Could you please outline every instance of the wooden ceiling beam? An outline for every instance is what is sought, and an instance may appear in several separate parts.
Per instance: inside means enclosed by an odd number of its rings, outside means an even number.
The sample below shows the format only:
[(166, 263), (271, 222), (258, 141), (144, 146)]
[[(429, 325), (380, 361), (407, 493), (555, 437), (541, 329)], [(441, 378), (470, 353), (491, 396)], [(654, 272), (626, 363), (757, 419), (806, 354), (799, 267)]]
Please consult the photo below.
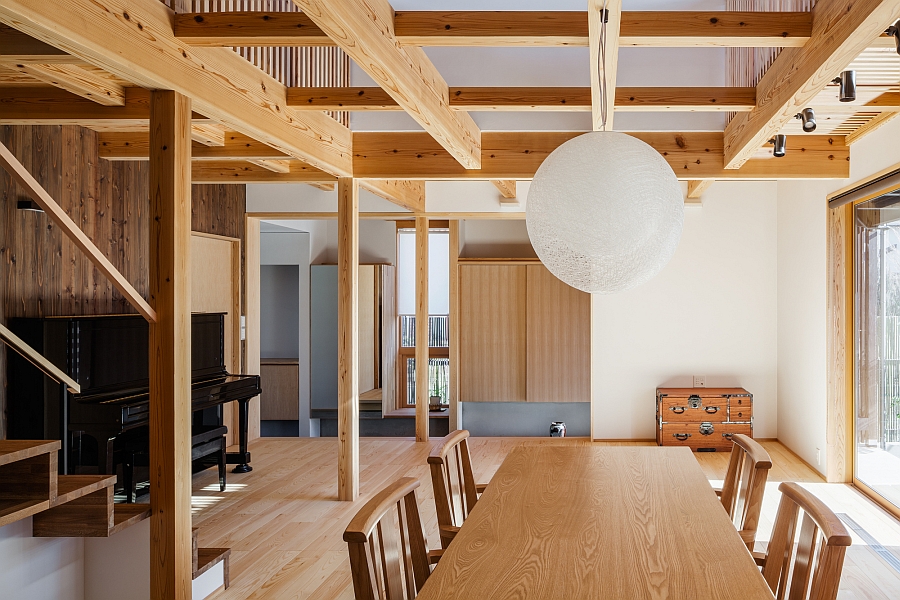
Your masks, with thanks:
[[(449, 87), (450, 105), (455, 110), (478, 111), (591, 111), (591, 89), (587, 87)], [(740, 87), (617, 87), (615, 95), (615, 111), (748, 111), (755, 107), (755, 89)], [(288, 105), (298, 110), (336, 110), (366, 111), (401, 110), (397, 102), (379, 87), (329, 87), (301, 88), (288, 88)]]
[(480, 130), (469, 115), (449, 109), (449, 87), (421, 48), (401, 48), (394, 34), (394, 11), (386, 0), (294, 0), (295, 4), (326, 33), (415, 120), (466, 168), (477, 169), (481, 162)]
[(248, 160), (247, 162), (276, 173), (289, 174), (291, 171), (291, 166), (292, 160), (275, 160), (261, 159), (259, 160)]
[[(291, 156), (237, 132), (225, 132), (222, 146), (212, 146), (195, 142), (192, 146), (192, 160), (285, 160)], [(144, 132), (104, 132), (99, 134), (99, 157), (109, 160), (149, 160), (149, 134)]]
[[(354, 137), (354, 174), (362, 178), (389, 178), (439, 180), (464, 180), (531, 179), (546, 156), (563, 143), (582, 133), (578, 132), (484, 132), (483, 137), (484, 158), (481, 170), (464, 170), (437, 144), (422, 132), (355, 132)], [(724, 169), (723, 134), (715, 132), (633, 132), (632, 135), (656, 148), (671, 165), (679, 179), (824, 179), (849, 177), (849, 150), (842, 136), (824, 136), (820, 135), (788, 136), (788, 154), (782, 158), (771, 157), (771, 149), (758, 148), (759, 155), (739, 170)]]
[(134, 84), (149, 89), (169, 89), (190, 97), (196, 110), (214, 120), (279, 149), (286, 153), (335, 175), (350, 176), (352, 165), (351, 135), (349, 130), (326, 114), (309, 113), (301, 114), (286, 109), (286, 87), (231, 50), (224, 48), (193, 48), (175, 38), (173, 32), (174, 12), (158, 0), (105, 0), (101, 3), (88, 0), (4, 0), (0, 6), (0, 21)]
[(248, 162), (232, 160), (228, 161), (192, 161), (192, 184), (236, 184), (259, 183), (335, 183), (336, 177), (296, 160), (290, 161), (290, 169), (288, 173), (277, 173), (268, 168)]
[(77, 65), (72, 64), (24, 62), (13, 67), (16, 71), (33, 77), (76, 95), (104, 106), (125, 106), (125, 94), (123, 86), (107, 78), (102, 77)]
[(504, 199), (515, 199), (517, 192), (516, 180), (491, 180), (490, 183), (494, 185), (500, 193), (501, 197)]
[(40, 41), (5, 24), (0, 24), (0, 63), (9, 64), (39, 63), (43, 64), (60, 63), (71, 64), (84, 62), (68, 53), (53, 46)]
[(425, 213), (425, 181), (417, 180), (370, 180), (360, 179), (359, 183), (362, 188), (401, 207), (416, 213)]
[(707, 178), (706, 180), (688, 180), (687, 200), (699, 200), (703, 194), (715, 181)]
[(589, 33), (590, 70), (592, 118), (593, 131), (613, 130), (620, 27), (622, 20), (621, 0), (588, 0), (587, 16)]
[(900, 0), (819, 0), (812, 12), (813, 24), (809, 43), (800, 48), (787, 48), (782, 51), (757, 84), (757, 107), (752, 111), (736, 115), (727, 126), (725, 132), (725, 167), (730, 170), (738, 169), (752, 157), (756, 150), (775, 134), (802, 109), (810, 103), (821, 90), (890, 25), (900, 18)]
[[(589, 46), (587, 12), (579, 11), (399, 11), (394, 14), (394, 29), (397, 41), (406, 46)], [(620, 45), (659, 47), (779, 47), (802, 46), (810, 38), (812, 20), (809, 12), (681, 11), (663, 11), (645, 12), (623, 11)], [(175, 16), (176, 37), (194, 46), (327, 46), (335, 43), (304, 13), (233, 12), (229, 13), (183, 13)]]

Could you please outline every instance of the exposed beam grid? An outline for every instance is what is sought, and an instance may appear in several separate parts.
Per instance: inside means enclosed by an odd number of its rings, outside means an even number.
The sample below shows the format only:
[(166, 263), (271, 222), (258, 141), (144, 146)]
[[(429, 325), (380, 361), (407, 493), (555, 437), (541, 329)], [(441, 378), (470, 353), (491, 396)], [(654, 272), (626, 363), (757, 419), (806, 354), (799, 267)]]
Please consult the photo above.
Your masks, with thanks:
[(149, 89), (170, 89), (190, 97), (197, 111), (237, 131), (244, 133), (335, 175), (351, 175), (350, 131), (325, 114), (299, 114), (286, 109), (286, 87), (228, 48), (192, 48), (175, 38), (173, 32), (174, 12), (157, 0), (106, 0), (102, 3), (85, 0), (5, 0), (0, 6), (0, 21), (134, 84)]
[(757, 84), (757, 107), (752, 111), (736, 115), (727, 126), (725, 132), (725, 165), (727, 169), (738, 169), (764, 144), (815, 97), (826, 85), (890, 25), (900, 18), (900, 0), (819, 0), (812, 12), (813, 24), (809, 43), (800, 48), (785, 48)]
[(394, 35), (394, 11), (386, 0), (294, 0), (295, 4), (328, 35), (414, 119), (466, 168), (477, 169), (481, 163), (480, 131), (469, 115), (449, 109), (449, 87), (420, 48), (402, 48)]

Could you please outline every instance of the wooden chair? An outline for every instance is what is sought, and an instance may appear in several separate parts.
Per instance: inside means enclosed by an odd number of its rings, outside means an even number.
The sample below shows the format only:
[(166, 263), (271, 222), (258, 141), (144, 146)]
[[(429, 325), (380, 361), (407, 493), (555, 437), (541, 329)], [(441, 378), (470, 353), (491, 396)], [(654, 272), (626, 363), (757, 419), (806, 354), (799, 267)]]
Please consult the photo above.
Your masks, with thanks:
[(771, 457), (760, 444), (746, 435), (736, 434), (732, 437), (734, 444), (722, 490), (716, 490), (726, 511), (730, 516), (748, 549), (753, 552), (768, 472), (772, 465)]
[(416, 478), (402, 478), (377, 494), (362, 507), (349, 523), (342, 537), (348, 545), (355, 596), (356, 600), (410, 600), (418, 594), (430, 574), (432, 564), (438, 560), (443, 551), (429, 553), (426, 549), (425, 537), (420, 519), (415, 491), (420, 484)]
[[(834, 600), (837, 595), (846, 548), (851, 545), (851, 538), (844, 525), (833, 512), (811, 493), (794, 483), (784, 482), (778, 487), (782, 494), (771, 537), (766, 553), (754, 553), (755, 560), (762, 568), (762, 574), (778, 600)], [(804, 514), (796, 547), (795, 542), (800, 509)]]
[(433, 485), (435, 502), (442, 548), (446, 549), (473, 508), (479, 496), (486, 488), (486, 484), (475, 484), (467, 442), (469, 435), (468, 430), (457, 430), (444, 437), (428, 457)]

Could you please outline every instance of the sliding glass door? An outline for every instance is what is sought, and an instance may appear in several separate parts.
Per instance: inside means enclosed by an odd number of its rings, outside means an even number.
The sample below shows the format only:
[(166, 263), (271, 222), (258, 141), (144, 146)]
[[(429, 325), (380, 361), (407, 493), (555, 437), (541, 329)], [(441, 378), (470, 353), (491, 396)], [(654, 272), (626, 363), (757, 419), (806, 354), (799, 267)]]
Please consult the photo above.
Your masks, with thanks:
[(855, 445), (855, 479), (900, 509), (900, 191), (870, 200), (854, 206), (855, 244), (855, 374), (854, 419)]

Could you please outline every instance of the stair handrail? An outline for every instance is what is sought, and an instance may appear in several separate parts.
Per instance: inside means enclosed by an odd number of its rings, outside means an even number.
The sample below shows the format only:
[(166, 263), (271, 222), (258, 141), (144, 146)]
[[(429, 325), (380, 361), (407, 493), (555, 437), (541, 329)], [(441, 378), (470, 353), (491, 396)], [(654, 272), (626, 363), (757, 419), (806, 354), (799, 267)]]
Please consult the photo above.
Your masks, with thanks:
[(4, 342), (10, 347), (40, 370), (46, 375), (58, 383), (63, 384), (73, 393), (80, 393), (80, 385), (60, 369), (16, 335), (4, 325), (0, 322), (0, 341)]

